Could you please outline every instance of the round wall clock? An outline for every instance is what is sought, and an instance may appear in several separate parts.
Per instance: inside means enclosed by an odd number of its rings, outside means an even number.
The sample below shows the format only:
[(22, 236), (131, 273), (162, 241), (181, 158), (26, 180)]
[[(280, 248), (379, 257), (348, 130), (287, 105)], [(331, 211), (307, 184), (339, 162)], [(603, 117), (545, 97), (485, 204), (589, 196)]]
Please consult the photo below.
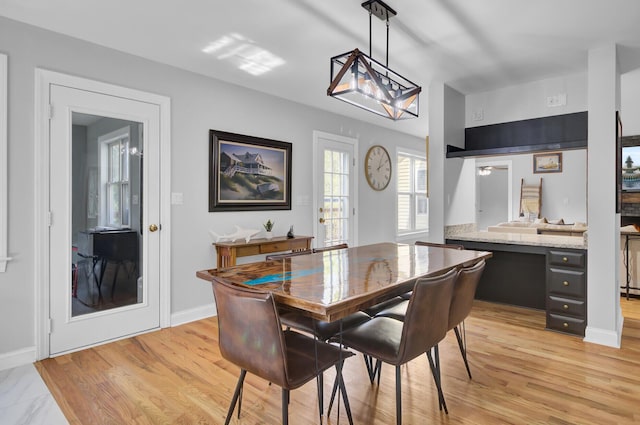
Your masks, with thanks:
[(384, 190), (390, 182), (392, 169), (391, 164), (391, 160), (389, 154), (385, 148), (379, 145), (373, 145), (367, 152), (365, 158), (365, 175), (368, 183), (372, 189), (379, 191)]

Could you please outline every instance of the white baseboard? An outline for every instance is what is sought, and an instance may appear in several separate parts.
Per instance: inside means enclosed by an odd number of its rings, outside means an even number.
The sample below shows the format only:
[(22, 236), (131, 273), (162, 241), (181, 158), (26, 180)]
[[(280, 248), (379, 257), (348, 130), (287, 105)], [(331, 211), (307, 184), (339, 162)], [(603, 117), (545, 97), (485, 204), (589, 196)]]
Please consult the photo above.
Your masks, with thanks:
[(36, 353), (35, 346), (14, 351), (5, 353), (0, 353), (0, 370), (8, 369), (27, 364), (34, 363), (36, 360)]
[(171, 325), (172, 327), (195, 321), (211, 317), (217, 314), (215, 306), (216, 304), (212, 303), (207, 305), (198, 307), (191, 309), (171, 314)]
[(598, 344), (616, 348), (621, 348), (621, 340), (624, 318), (620, 315), (618, 319), (619, 327), (617, 330), (613, 331), (604, 329), (600, 329), (588, 326), (585, 331), (585, 336), (584, 341), (586, 342)]

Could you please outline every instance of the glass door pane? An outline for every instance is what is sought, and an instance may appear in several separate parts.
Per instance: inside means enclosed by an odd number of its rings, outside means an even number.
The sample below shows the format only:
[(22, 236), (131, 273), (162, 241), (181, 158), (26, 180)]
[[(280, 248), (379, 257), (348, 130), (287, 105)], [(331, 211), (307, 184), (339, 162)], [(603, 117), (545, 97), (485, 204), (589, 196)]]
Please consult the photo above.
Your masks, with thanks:
[(141, 182), (142, 162), (142, 142), (140, 138), (142, 123), (74, 112), (72, 118), (72, 193), (71, 197), (72, 217), (71, 237), (72, 245), (72, 279), (71, 308), (73, 317), (126, 306), (143, 302), (142, 257), (142, 239), (140, 229), (142, 190)]

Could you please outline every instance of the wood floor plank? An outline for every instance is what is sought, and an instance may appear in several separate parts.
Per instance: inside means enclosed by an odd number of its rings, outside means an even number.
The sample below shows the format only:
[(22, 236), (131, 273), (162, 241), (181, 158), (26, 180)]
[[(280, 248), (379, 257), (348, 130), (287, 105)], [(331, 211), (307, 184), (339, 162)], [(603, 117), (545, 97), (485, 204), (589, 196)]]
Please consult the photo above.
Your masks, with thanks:
[[(437, 395), (425, 355), (401, 367), (404, 423), (479, 424), (631, 424), (640, 422), (640, 299), (623, 300), (621, 304), (625, 320), (621, 349), (616, 349), (583, 342), (580, 338), (544, 330), (544, 312), (477, 301), (471, 315), (466, 321), (468, 354), (473, 380), (468, 379), (453, 333), (440, 344), (443, 388), (449, 410), (449, 416), (438, 410)], [(223, 424), (239, 372), (238, 368), (222, 358), (219, 351), (217, 321), (212, 318), (139, 336), (39, 362), (36, 367), (71, 424)], [(345, 362), (344, 374), (355, 424), (386, 424), (395, 422), (395, 375), (393, 366), (384, 365), (380, 385), (369, 383), (362, 356), (358, 355)], [(280, 424), (280, 388), (248, 374), (245, 384), (241, 418), (231, 420), (233, 424)], [(315, 382), (291, 392), (290, 424), (319, 423)], [(325, 372), (325, 409), (328, 404), (334, 372)], [(332, 425), (339, 423), (336, 407), (324, 423)], [(347, 423), (344, 406), (341, 402), (339, 422)]]

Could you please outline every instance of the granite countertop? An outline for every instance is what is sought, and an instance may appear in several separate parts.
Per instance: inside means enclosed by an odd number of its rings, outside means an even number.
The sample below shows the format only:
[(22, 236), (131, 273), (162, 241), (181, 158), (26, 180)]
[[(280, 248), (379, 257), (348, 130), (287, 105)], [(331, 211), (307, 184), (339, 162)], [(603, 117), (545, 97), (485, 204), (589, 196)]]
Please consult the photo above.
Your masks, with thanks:
[(587, 249), (587, 242), (583, 236), (544, 235), (536, 234), (528, 234), (501, 232), (494, 232), (481, 231), (477, 232), (469, 232), (449, 235), (447, 239), (465, 240), (469, 241), (495, 243), (551, 247), (561, 248), (582, 249)]

